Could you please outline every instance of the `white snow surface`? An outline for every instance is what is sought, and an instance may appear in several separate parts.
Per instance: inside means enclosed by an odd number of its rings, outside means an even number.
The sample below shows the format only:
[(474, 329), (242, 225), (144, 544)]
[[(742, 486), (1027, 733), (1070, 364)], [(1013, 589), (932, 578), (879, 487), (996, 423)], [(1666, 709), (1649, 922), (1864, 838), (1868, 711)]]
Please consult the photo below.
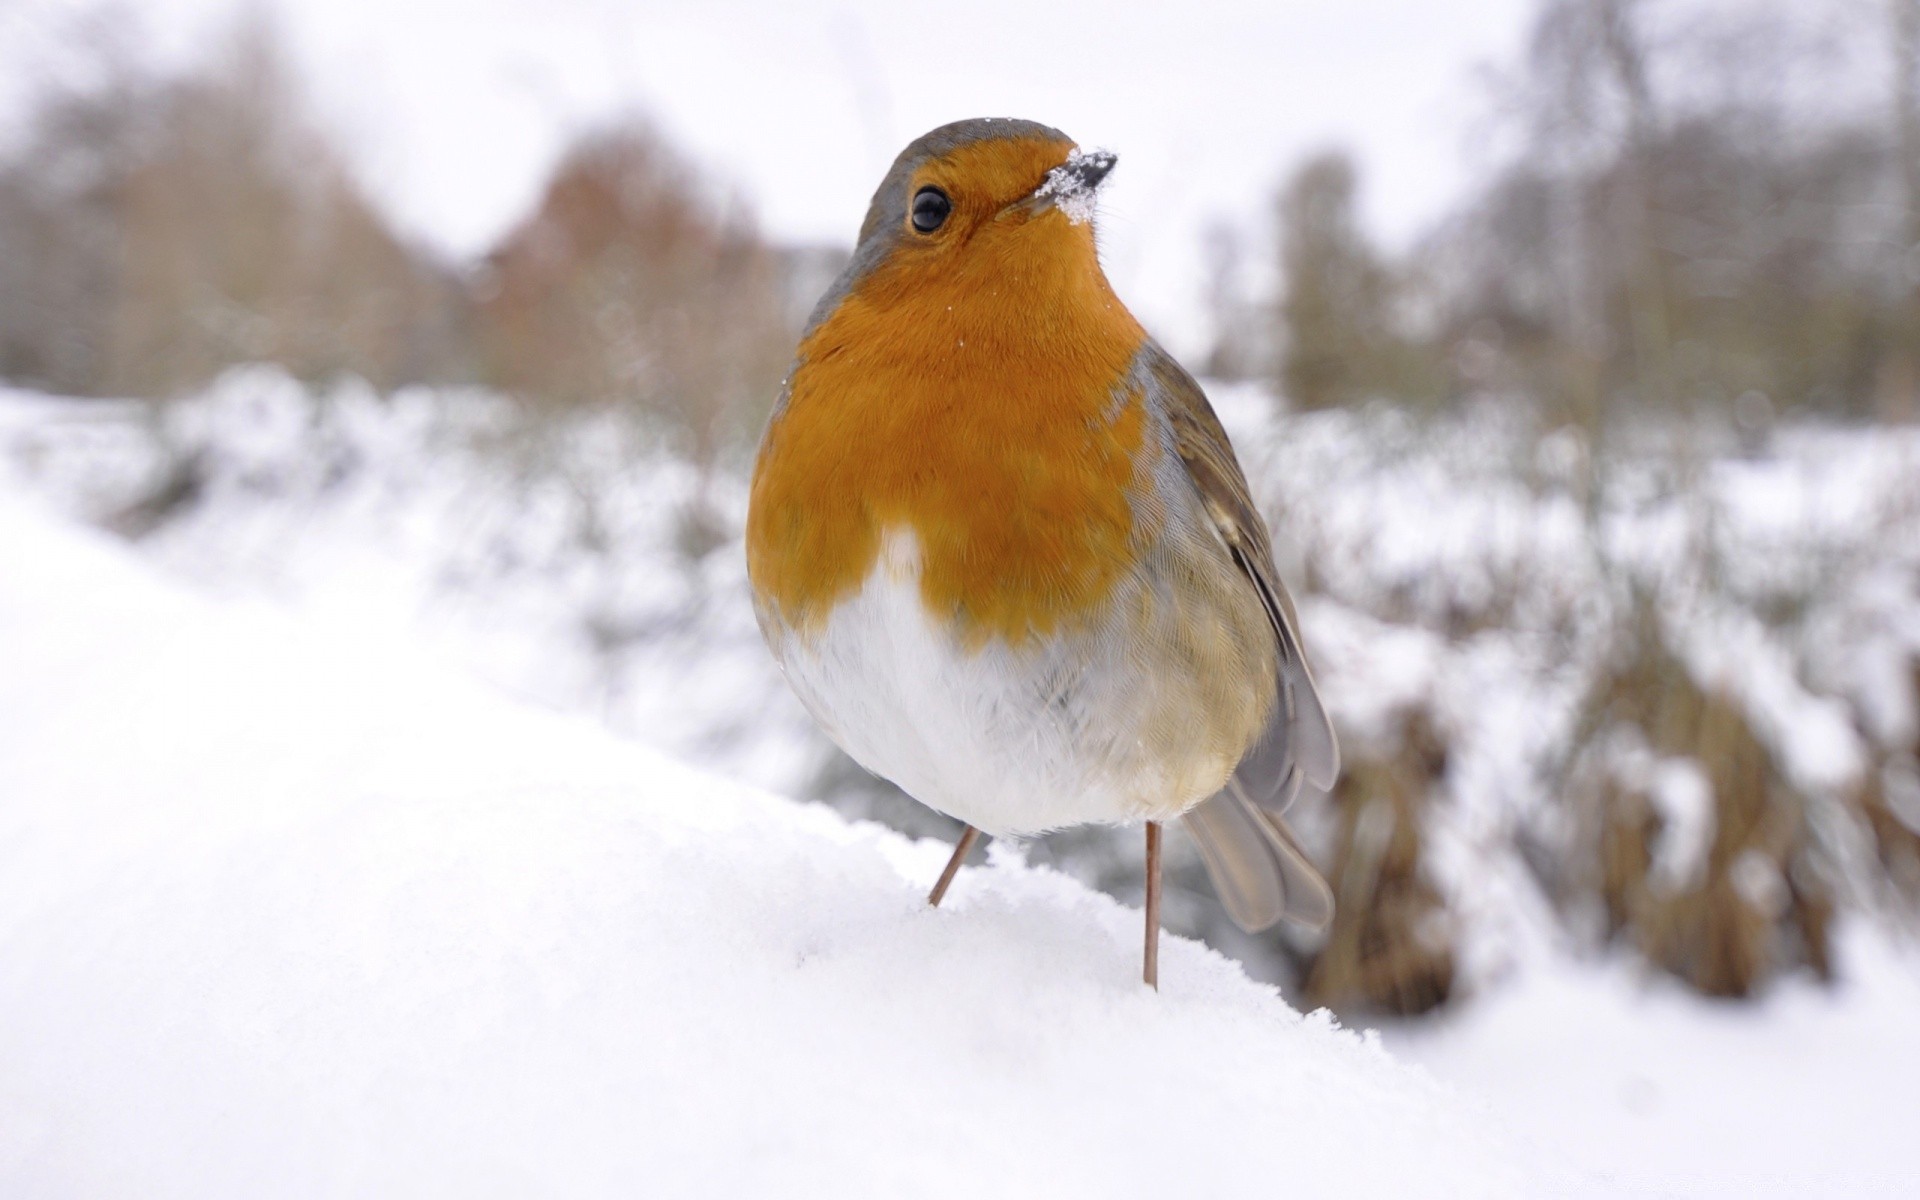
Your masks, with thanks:
[(215, 601), (158, 578), (123, 545), (0, 498), (0, 1048), (0, 1195), (43, 1196), (575, 1195), (1540, 1196), (1587, 1190), (1464, 1098), (1321, 1015), (1303, 1016), (1198, 943), (1167, 941), (1157, 995), (1138, 984), (1139, 914), (1007, 854), (965, 873), (940, 911), (922, 899), (947, 850), (711, 778), (577, 720), (518, 707), (428, 661), (402, 639), (351, 637), (258, 601)]
[(1797, 979), (1755, 1002), (1736, 1005), (1705, 1000), (1616, 962), (1535, 970), (1433, 1025), (1388, 1031), (1386, 1039), (1393, 1052), (1492, 1102), (1511, 1126), (1550, 1141), (1615, 1188), (1664, 1196), (1910, 1198), (1920, 1194), (1920, 1169), (1912, 1159), (1913, 1081), (1920, 1067), (1920, 980), (1911, 953), (1857, 923), (1843, 928), (1837, 951), (1842, 982), (1831, 988)]

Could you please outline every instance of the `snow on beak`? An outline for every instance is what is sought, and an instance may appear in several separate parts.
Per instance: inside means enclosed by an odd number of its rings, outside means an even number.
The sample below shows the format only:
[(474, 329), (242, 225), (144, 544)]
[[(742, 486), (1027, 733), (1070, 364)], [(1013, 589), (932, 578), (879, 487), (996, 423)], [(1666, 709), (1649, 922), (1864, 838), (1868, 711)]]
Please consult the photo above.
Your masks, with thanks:
[(1030, 214), (1036, 214), (1048, 205), (1058, 208), (1074, 224), (1085, 223), (1093, 218), (1098, 187), (1117, 163), (1117, 155), (1105, 150), (1083, 151), (1075, 147), (1064, 162), (1050, 171), (1026, 202)]

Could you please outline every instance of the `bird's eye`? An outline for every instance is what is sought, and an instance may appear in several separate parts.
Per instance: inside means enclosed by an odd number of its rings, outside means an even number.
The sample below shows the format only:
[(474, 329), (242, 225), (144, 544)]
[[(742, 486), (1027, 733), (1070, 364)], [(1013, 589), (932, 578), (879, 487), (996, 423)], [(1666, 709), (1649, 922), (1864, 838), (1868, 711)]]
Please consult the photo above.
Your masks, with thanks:
[(931, 233), (942, 225), (951, 211), (951, 200), (939, 187), (922, 187), (915, 195), (912, 202), (911, 223), (916, 230), (922, 233)]

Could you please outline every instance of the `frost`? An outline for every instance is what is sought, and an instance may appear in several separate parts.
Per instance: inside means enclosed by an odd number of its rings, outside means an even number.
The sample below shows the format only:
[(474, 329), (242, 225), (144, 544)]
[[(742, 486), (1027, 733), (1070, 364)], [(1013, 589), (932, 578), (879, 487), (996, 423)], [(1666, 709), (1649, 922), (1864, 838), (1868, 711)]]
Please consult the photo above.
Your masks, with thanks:
[[(1072, 224), (1084, 224), (1093, 220), (1097, 207), (1098, 180), (1113, 166), (1116, 156), (1105, 150), (1084, 151), (1076, 147), (1071, 151), (1063, 164), (1051, 170), (1034, 194), (1038, 199), (1051, 199)], [(1094, 183), (1088, 183), (1086, 176), (1090, 169), (1096, 173)]]

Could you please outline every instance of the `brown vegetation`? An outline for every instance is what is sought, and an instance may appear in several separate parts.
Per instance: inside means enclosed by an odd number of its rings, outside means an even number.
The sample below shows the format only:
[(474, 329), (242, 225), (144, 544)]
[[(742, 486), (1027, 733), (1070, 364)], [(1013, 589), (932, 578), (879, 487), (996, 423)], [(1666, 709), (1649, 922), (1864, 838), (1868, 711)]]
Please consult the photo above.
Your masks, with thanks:
[(660, 140), (642, 127), (628, 126), (587, 137), (566, 157), (550, 183), (536, 213), (508, 236), (490, 258), (477, 304), (488, 379), (510, 392), (564, 407), (632, 405), (658, 418), (682, 439), (682, 450), (703, 464), (756, 434), (779, 385), (795, 337), (782, 298), (781, 261), (742, 217), (712, 202), (695, 174)]
[(271, 360), (310, 381), (355, 374), (382, 391), (407, 383), (489, 381), (528, 402), (532, 413), (592, 407), (638, 414), (702, 463), (751, 440), (776, 389), (799, 325), (789, 277), (819, 275), (823, 255), (776, 253), (736, 206), (721, 203), (692, 169), (641, 125), (622, 125), (585, 137), (562, 162), (537, 212), (506, 238), (471, 282), (400, 237), (364, 195), (332, 146), (310, 121), (266, 25), (245, 23), (211, 65), (178, 79), (146, 79), (102, 47), (104, 86), (48, 97), (35, 115), (27, 145), (0, 166), (0, 375), (71, 394), (164, 398), (197, 389), (230, 365)]
[[(1910, 745), (1881, 745), (1876, 761), (1867, 775), (1858, 798), (1859, 808), (1870, 835), (1874, 854), (1892, 887), (1909, 900), (1920, 904), (1920, 729), (1909, 730)], [(1920, 697), (1920, 658), (1907, 664), (1912, 697)]]
[(1383, 750), (1349, 743), (1342, 775), (1331, 798), (1337, 830), (1327, 878), (1336, 891), (1336, 916), (1306, 974), (1305, 997), (1312, 1005), (1414, 1016), (1446, 1003), (1452, 992), (1455, 967), (1452, 938), (1443, 899), (1425, 873), (1423, 823), (1446, 772), (1447, 750), (1428, 713), (1418, 711), (1402, 716), (1395, 744)]
[[(1809, 828), (1809, 800), (1787, 782), (1779, 762), (1736, 701), (1718, 690), (1703, 689), (1666, 645), (1650, 602), (1644, 604), (1590, 697), (1566, 799), (1577, 832), (1555, 873), (1561, 903), (1574, 907), (1598, 901), (1605, 937), (1627, 937), (1645, 957), (1709, 995), (1744, 996), (1783, 968), (1804, 964), (1825, 979), (1832, 971), (1828, 929), (1835, 910), (1834, 866)], [(1705, 819), (1711, 828), (1704, 847), (1685, 846), (1689, 832), (1671, 827), (1645, 770), (1623, 769), (1616, 734), (1632, 730), (1659, 759), (1681, 759), (1705, 785)]]
[(455, 373), (459, 297), (452, 281), (405, 245), (381, 220), (327, 145), (301, 118), (296, 95), (264, 29), (248, 25), (213, 67), (196, 77), (162, 83), (122, 77), (113, 88), (59, 98), (41, 113), (33, 143), (0, 174), (0, 372), (66, 392), (163, 397), (194, 389), (233, 363), (270, 359), (309, 379), (351, 371), (382, 387)]

